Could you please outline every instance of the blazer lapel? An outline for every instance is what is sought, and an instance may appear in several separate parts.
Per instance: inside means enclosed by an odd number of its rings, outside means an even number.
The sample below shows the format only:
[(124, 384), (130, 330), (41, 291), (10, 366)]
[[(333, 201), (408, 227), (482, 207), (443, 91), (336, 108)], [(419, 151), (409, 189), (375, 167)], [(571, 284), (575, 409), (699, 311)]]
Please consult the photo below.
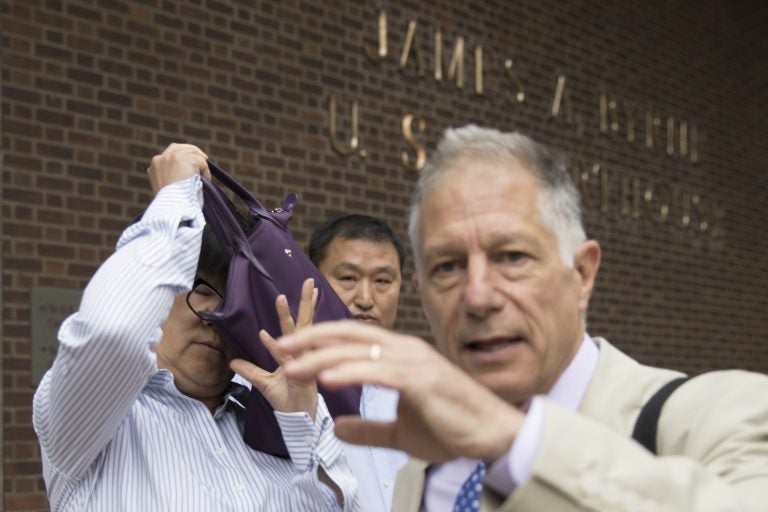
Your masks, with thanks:
[(414, 458), (410, 458), (406, 465), (401, 468), (397, 474), (392, 506), (392, 511), (403, 512), (419, 512), (422, 500), (425, 482), (425, 475), (429, 465), (428, 462)]

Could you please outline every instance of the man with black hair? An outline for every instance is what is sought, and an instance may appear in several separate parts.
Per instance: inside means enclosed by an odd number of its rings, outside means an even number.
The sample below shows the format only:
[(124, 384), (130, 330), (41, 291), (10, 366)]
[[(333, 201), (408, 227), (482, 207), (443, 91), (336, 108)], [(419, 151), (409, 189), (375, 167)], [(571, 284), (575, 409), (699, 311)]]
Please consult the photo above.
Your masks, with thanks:
[[(118, 242), (116, 252), (103, 263), (86, 287), (79, 310), (64, 321), (59, 332), (60, 345), (55, 361), (35, 393), (33, 419), (41, 447), (44, 475), (52, 510), (156, 511), (361, 510), (353, 477), (332, 430), (334, 424), (313, 380), (288, 380), (281, 369), (269, 374), (242, 360), (231, 361), (230, 352), (200, 313), (216, 308), (225, 290), (228, 261), (205, 226), (202, 210), (202, 179), (210, 179), (206, 155), (196, 146), (172, 143), (163, 153), (153, 158), (148, 173), (155, 197), (139, 221), (127, 227)], [(250, 449), (243, 440), (245, 388), (232, 383), (233, 370), (247, 377), (271, 402), (291, 458), (283, 459)], [(284, 297), (278, 298), (276, 306), (286, 333), (311, 323), (315, 298), (311, 279), (302, 287), (302, 300), (294, 323)], [(260, 338), (281, 364), (285, 362), (268, 333)]]
[(322, 225), (313, 232), (308, 249), (309, 257), (320, 270), (355, 317), (359, 320), (391, 329), (395, 322), (402, 279), (402, 271), (405, 260), (405, 249), (399, 238), (384, 220), (366, 215), (352, 214), (336, 217)]
[[(403, 242), (383, 219), (361, 214), (347, 214), (330, 219), (312, 233), (307, 253), (357, 320), (390, 329), (395, 323), (406, 253)], [(360, 494), (365, 510), (371, 512), (390, 511), (395, 475), (408, 458), (403, 452), (343, 443), (344, 450), (354, 471), (360, 487)], [(365, 384), (361, 402), (361, 415), (369, 420), (390, 421), (395, 418), (398, 395), (394, 390)]]

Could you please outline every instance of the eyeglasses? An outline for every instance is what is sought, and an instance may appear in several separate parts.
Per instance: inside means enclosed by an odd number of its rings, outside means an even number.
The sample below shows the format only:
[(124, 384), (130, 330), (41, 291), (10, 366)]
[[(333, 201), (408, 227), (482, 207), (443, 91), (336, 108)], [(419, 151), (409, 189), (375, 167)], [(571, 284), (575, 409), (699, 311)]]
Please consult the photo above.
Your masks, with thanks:
[(203, 320), (207, 320), (207, 314), (213, 311), (220, 303), (223, 297), (219, 291), (214, 287), (203, 279), (199, 277), (194, 280), (192, 290), (186, 295), (186, 302), (188, 306), (192, 311), (197, 316)]

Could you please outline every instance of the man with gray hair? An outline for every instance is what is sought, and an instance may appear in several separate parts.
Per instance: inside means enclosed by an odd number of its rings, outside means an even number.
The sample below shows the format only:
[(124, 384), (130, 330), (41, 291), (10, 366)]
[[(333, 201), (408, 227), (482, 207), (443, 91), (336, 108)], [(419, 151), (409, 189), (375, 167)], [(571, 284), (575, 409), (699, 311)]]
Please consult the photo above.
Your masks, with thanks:
[(687, 381), (664, 401), (658, 391), (682, 376), (677, 372), (640, 365), (606, 341), (586, 333), (586, 313), (600, 262), (600, 245), (585, 236), (577, 193), (563, 164), (542, 146), (523, 135), (469, 126), (448, 131), (420, 178), (412, 206), (409, 228), (421, 301), (435, 341), (435, 348), (417, 338), (348, 322), (314, 326), (282, 339), (280, 346), (286, 354), (302, 355), (285, 366), (286, 374), (298, 379), (316, 376), (329, 387), (370, 382), (400, 391), (397, 421), (381, 424), (355, 418), (337, 419), (337, 435), (346, 441), (401, 449), (415, 457), (399, 474), (393, 511), (581, 511), (682, 512), (764, 511), (768, 498), (768, 377), (740, 371), (709, 372)]

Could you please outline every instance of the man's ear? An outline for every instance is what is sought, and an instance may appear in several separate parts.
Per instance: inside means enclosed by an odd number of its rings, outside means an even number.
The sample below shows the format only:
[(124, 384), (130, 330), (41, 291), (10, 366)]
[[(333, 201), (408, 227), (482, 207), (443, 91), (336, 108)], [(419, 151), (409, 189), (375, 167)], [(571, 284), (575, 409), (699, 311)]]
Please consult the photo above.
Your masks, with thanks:
[(599, 268), (601, 259), (601, 249), (598, 242), (594, 240), (588, 240), (577, 248), (574, 254), (574, 268), (580, 278), (579, 305), (581, 311), (586, 312), (593, 289)]

